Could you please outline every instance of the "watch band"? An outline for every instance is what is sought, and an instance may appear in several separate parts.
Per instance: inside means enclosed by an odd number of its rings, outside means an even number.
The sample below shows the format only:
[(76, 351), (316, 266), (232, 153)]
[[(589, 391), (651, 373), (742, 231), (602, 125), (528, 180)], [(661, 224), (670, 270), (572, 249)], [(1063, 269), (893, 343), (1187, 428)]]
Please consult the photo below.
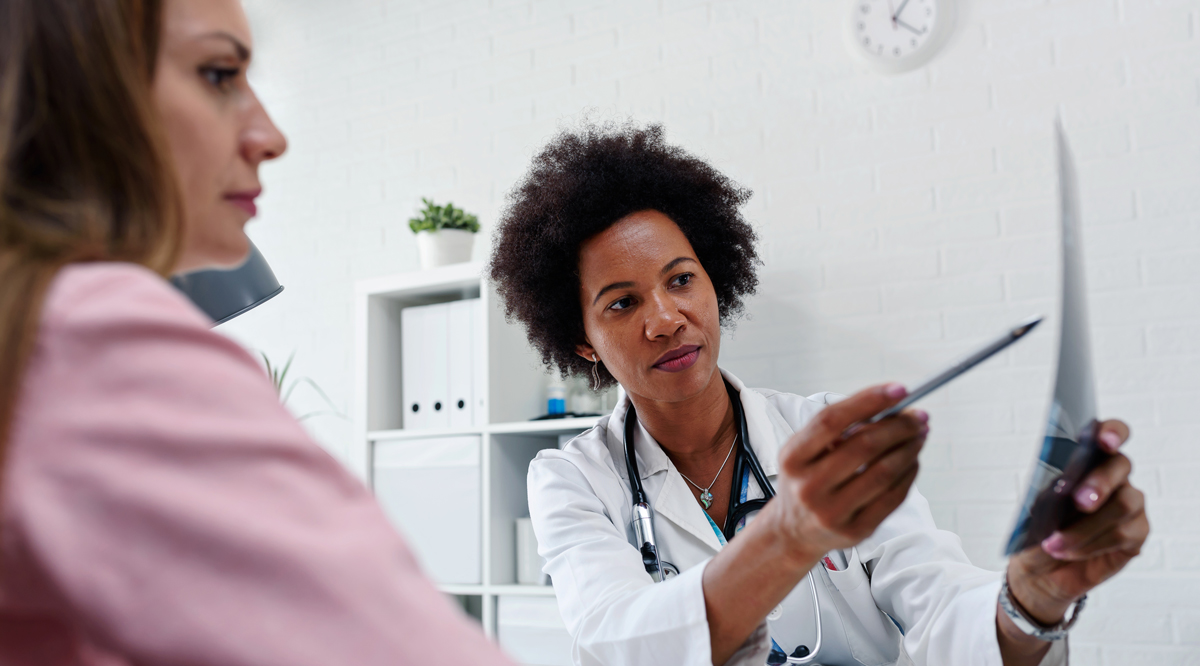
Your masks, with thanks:
[(1054, 625), (1048, 626), (1042, 624), (1028, 614), (1013, 595), (1006, 576), (1003, 582), (998, 599), (1001, 608), (1004, 612), (1023, 633), (1044, 641), (1057, 641), (1066, 637), (1068, 632), (1075, 623), (1085, 605), (1087, 596), (1085, 595), (1074, 602), (1062, 621)]

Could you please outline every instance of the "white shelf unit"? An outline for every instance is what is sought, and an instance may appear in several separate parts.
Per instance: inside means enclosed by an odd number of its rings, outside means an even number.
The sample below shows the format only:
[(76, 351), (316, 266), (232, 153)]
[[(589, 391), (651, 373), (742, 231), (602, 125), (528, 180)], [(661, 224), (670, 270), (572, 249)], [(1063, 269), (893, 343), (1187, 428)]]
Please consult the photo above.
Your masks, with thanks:
[[(455, 596), (468, 612), (478, 618), (489, 637), (497, 634), (497, 598), (508, 596), (553, 596), (553, 587), (515, 584), (515, 518), (527, 516), (526, 474), (529, 463), (541, 448), (557, 448), (559, 435), (579, 433), (595, 425), (597, 417), (536, 421), (528, 420), (545, 412), (545, 372), (520, 327), (506, 323), (501, 304), (482, 276), (483, 264), (470, 263), (361, 281), (355, 286), (355, 437), (351, 451), (350, 468), (370, 485), (375, 443), (472, 435), (481, 437), (481, 584), (440, 585), (443, 592)], [(403, 430), (403, 410), (401, 352), (401, 311), (406, 307), (453, 301), (465, 298), (481, 298), (484, 315), (476, 331), (479, 384), (487, 389), (475, 402), (487, 415), (487, 421), (472, 428)]]

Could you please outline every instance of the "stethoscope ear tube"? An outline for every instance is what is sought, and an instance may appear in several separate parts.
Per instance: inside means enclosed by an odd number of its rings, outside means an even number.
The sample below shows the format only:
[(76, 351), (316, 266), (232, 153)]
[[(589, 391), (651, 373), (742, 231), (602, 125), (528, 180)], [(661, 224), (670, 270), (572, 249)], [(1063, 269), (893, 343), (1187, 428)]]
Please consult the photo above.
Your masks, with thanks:
[(725, 385), (730, 399), (738, 434), (739, 450), (734, 463), (734, 487), (740, 484), (744, 474), (745, 465), (748, 465), (760, 488), (764, 494), (763, 498), (742, 502), (739, 493), (731, 491), (726, 520), (722, 530), (727, 542), (735, 536), (739, 522), (751, 513), (762, 509), (775, 493), (761, 466), (757, 457), (749, 443), (748, 429), (739, 392), (726, 380)]

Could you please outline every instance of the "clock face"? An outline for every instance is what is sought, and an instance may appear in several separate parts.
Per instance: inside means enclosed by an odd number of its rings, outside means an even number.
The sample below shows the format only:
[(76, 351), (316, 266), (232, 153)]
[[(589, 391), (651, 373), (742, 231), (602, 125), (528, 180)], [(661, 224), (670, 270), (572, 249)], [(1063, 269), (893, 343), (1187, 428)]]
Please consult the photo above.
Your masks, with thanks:
[(936, 0), (855, 0), (852, 22), (852, 33), (859, 50), (876, 59), (898, 60), (915, 55), (929, 42), (938, 24), (939, 14)]
[(845, 34), (849, 48), (877, 71), (890, 74), (908, 71), (929, 62), (949, 39), (954, 24), (956, 0), (851, 0)]

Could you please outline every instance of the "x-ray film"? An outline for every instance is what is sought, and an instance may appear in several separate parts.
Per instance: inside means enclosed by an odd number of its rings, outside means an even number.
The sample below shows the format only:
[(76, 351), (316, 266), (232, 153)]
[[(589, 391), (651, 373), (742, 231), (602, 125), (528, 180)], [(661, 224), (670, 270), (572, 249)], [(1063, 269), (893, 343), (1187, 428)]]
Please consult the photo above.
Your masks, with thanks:
[(1089, 336), (1076, 171), (1071, 154), (1060, 125), (1056, 125), (1061, 228), (1062, 272), (1061, 321), (1056, 380), (1041, 452), (1034, 469), (1031, 482), (1006, 549), (1007, 556), (1038, 544), (1056, 530), (1067, 527), (1082, 515), (1074, 504), (1073, 494), (1079, 483), (1110, 455), (1097, 446), (1095, 439), (1098, 430)]

